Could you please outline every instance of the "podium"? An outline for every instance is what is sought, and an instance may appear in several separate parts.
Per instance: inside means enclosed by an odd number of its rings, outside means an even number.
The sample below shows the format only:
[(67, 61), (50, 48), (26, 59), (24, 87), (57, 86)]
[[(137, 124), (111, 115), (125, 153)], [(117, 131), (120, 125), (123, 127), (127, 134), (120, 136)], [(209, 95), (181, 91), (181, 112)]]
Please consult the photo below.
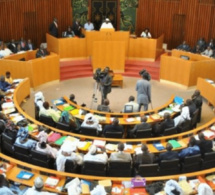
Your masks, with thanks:
[[(4, 76), (6, 71), (10, 71), (13, 78), (24, 78), (28, 77), (30, 80), (30, 85), (33, 89), (34, 88), (40, 85), (51, 81), (58, 80), (60, 75), (59, 72), (59, 57), (57, 54), (53, 53), (43, 58), (35, 58), (36, 52), (36, 50), (32, 51), (28, 51), (24, 53), (12, 55), (0, 60), (0, 65), (1, 67), (0, 74)], [(24, 61), (19, 61), (21, 60), (26, 60)]]
[[(215, 60), (211, 58), (197, 54), (192, 53), (179, 50), (172, 50), (172, 53), (170, 57), (168, 54), (163, 54), (161, 57), (160, 73), (160, 77), (161, 81), (167, 81), (176, 83), (183, 86), (184, 87), (191, 87), (196, 85), (198, 77), (207, 78), (211, 79), (215, 78), (215, 73), (214, 69), (215, 65)], [(188, 60), (184, 59), (184, 56), (186, 56)]]

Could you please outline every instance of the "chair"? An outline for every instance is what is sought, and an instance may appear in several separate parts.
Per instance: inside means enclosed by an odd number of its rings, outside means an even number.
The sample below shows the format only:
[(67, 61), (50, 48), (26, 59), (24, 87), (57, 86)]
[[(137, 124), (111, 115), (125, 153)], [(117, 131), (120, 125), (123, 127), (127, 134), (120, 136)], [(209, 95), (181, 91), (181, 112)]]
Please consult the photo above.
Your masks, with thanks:
[(124, 108), (124, 113), (132, 113), (133, 111), (133, 105), (125, 105)]
[(56, 128), (59, 129), (67, 131), (71, 131), (71, 128), (69, 124), (62, 123), (60, 122), (56, 122)]
[(185, 120), (185, 121), (181, 123), (178, 127), (180, 128), (180, 132), (185, 132), (191, 129), (191, 120)]
[(75, 161), (67, 159), (65, 163), (65, 172), (72, 173), (76, 173), (77, 171), (77, 165)]
[(176, 127), (173, 127), (165, 129), (163, 135), (166, 136), (170, 135), (177, 134), (177, 132)]
[(112, 177), (131, 177), (132, 169), (131, 162), (117, 161), (110, 161), (109, 164), (108, 171), (108, 175)]
[(213, 168), (215, 167), (215, 152), (208, 152), (210, 153), (205, 153), (204, 156), (202, 164), (202, 169), (206, 169)]
[(106, 132), (104, 136), (107, 138), (122, 138), (123, 134), (122, 132)]
[(31, 163), (35, 165), (47, 168), (51, 168), (50, 161), (50, 156), (49, 158), (48, 154), (32, 149), (30, 153), (31, 153)]
[(80, 127), (80, 133), (84, 135), (95, 136), (97, 136), (97, 128), (89, 127)]
[(15, 142), (14, 147), (14, 156), (15, 158), (24, 162), (30, 162), (30, 152), (28, 148), (17, 144)]
[(199, 112), (200, 112), (198, 108), (194, 113), (192, 118), (191, 121), (191, 129), (197, 128), (196, 127), (198, 122)]
[(102, 176), (106, 176), (106, 164), (100, 162), (86, 161), (83, 164), (82, 169), (82, 173), (88, 175)]
[(137, 130), (136, 133), (136, 138), (148, 138), (152, 137), (152, 128), (148, 128), (150, 129), (141, 130)]
[(136, 175), (141, 175), (139, 176), (145, 177), (158, 176), (159, 169), (159, 165), (157, 164), (143, 164), (139, 165)]
[(38, 120), (39, 120), (39, 112), (40, 110), (39, 105), (38, 107), (36, 103), (34, 104), (35, 106), (35, 119)]
[(170, 175), (179, 174), (180, 172), (180, 168), (179, 159), (174, 159), (172, 160), (162, 160), (160, 163), (160, 175)]
[(1, 148), (3, 153), (9, 155), (9, 156), (13, 156), (14, 154), (13, 143), (14, 145), (14, 139), (11, 137), (10, 137), (4, 133), (2, 133), (2, 137), (1, 140), (2, 138), (1, 144)]
[(40, 115), (39, 119), (41, 120), (39, 121), (45, 124), (50, 126), (55, 127), (56, 125), (55, 121), (51, 118), (53, 117), (48, 116), (41, 114), (43, 115)]
[(201, 166), (202, 162), (201, 154), (199, 154), (197, 155), (189, 156), (185, 157), (182, 163), (182, 173), (186, 173), (193, 172), (201, 170)]

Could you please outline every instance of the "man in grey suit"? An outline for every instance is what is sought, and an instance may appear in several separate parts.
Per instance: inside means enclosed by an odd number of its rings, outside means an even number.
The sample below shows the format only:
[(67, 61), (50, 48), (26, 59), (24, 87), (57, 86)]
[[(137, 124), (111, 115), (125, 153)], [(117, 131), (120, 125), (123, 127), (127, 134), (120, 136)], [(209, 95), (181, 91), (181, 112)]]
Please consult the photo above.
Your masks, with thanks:
[(132, 160), (131, 155), (131, 154), (123, 152), (124, 150), (124, 143), (120, 142), (118, 145), (118, 152), (112, 153), (111, 154), (109, 160), (112, 161), (125, 161), (130, 162)]
[(136, 85), (137, 97), (137, 102), (139, 105), (139, 111), (140, 111), (142, 106), (144, 107), (144, 111), (147, 111), (148, 109), (148, 105), (151, 101), (151, 86), (149, 81), (147, 80), (146, 75), (142, 75), (143, 79), (137, 81)]

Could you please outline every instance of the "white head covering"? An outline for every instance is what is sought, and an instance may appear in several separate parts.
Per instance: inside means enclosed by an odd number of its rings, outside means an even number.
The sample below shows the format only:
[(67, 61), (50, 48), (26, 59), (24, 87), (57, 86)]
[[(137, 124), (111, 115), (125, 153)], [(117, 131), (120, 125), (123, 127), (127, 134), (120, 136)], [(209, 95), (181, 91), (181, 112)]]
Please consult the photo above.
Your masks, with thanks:
[(167, 181), (165, 185), (164, 190), (167, 195), (173, 195), (175, 194), (171, 192), (174, 190), (176, 190), (181, 193), (179, 194), (182, 195), (182, 191), (181, 188), (178, 183), (174, 180), (170, 180), (168, 181)]
[(40, 176), (38, 177), (34, 180), (34, 184), (35, 188), (42, 188), (44, 184), (43, 180)]
[(40, 91), (36, 93), (35, 96), (34, 102), (37, 103), (38, 100), (41, 100), (43, 103), (45, 100), (45, 99), (42, 92)]
[(97, 150), (97, 147), (95, 145), (91, 145), (89, 149), (89, 153), (91, 154), (95, 154)]
[(110, 21), (109, 18), (106, 18), (105, 21), (108, 22)]
[(85, 115), (84, 122), (94, 122), (95, 120), (95, 116), (91, 113), (89, 113)]
[(61, 151), (71, 154), (72, 152), (76, 150), (76, 144), (70, 141), (65, 141), (61, 147)]

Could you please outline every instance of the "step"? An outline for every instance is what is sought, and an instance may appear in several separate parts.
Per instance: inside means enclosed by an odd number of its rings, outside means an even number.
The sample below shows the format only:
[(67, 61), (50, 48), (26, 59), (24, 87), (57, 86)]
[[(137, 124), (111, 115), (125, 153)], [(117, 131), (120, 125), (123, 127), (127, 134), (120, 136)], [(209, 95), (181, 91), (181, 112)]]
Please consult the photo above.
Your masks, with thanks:
[(89, 71), (93, 72), (92, 67), (86, 66), (87, 67), (83, 67), (77, 66), (79, 67), (69, 67), (65, 68), (64, 66), (64, 68), (60, 68), (60, 72), (62, 73), (66, 72), (64, 73), (71, 72), (82, 72)]
[(91, 67), (91, 61), (89, 60), (69, 60), (71, 61), (67, 60), (69, 61), (60, 61), (60, 66), (70, 66), (81, 65), (79, 66), (84, 65), (90, 65)]

